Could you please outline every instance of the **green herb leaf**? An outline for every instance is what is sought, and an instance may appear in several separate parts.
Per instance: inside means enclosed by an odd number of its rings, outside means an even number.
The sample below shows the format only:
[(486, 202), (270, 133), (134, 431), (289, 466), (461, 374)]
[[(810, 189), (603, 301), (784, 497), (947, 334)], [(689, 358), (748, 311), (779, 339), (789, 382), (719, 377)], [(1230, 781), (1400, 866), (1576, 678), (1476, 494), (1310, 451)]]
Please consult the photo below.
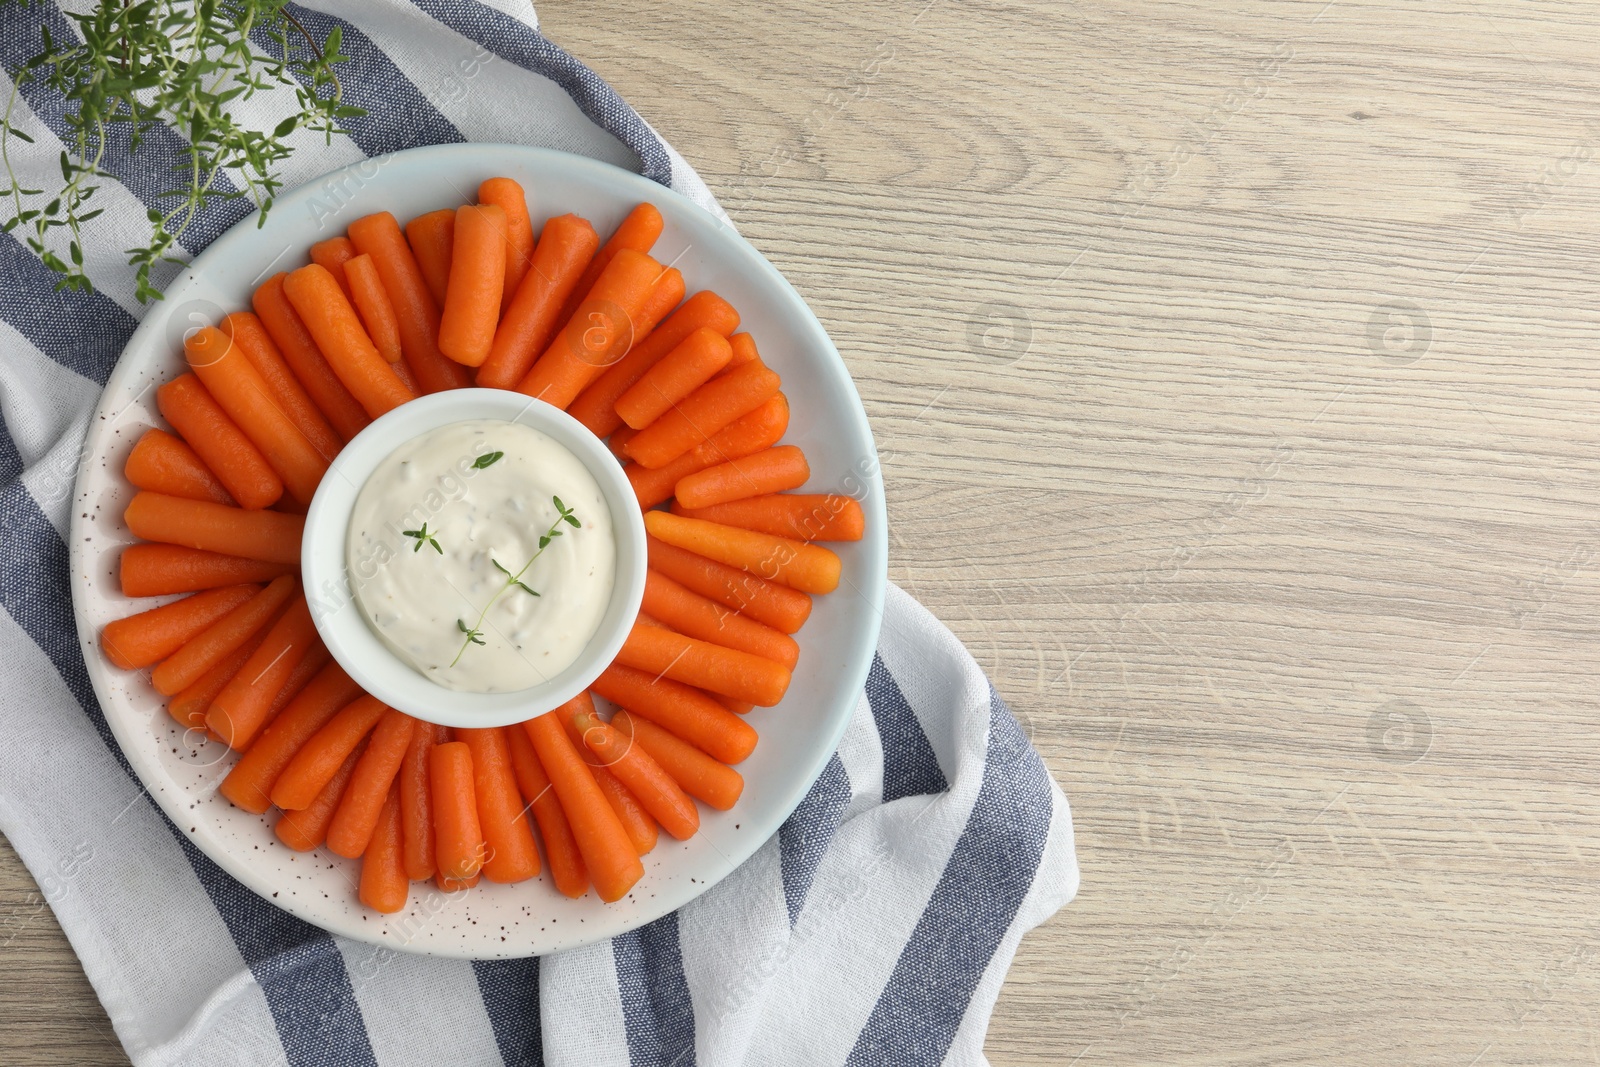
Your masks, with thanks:
[(475, 469), (482, 470), (487, 468), (502, 458), (504, 454), (503, 451), (494, 451), (479, 457), (472, 465)]

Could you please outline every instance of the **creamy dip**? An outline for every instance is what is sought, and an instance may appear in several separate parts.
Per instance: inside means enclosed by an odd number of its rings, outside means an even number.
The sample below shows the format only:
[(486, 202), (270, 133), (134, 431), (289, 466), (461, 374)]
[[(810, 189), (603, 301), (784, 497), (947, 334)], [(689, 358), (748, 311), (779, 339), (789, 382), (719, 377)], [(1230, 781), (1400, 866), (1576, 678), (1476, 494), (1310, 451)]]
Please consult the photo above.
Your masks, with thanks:
[[(349, 526), (347, 561), (357, 602), (372, 630), (403, 660), (432, 681), (453, 690), (488, 693), (522, 690), (555, 677), (578, 657), (597, 630), (612, 593), (617, 551), (611, 515), (596, 479), (575, 455), (544, 433), (519, 423), (480, 419), (437, 428), (401, 446), (380, 463), (359, 492)], [(556, 500), (572, 518), (563, 519)]]

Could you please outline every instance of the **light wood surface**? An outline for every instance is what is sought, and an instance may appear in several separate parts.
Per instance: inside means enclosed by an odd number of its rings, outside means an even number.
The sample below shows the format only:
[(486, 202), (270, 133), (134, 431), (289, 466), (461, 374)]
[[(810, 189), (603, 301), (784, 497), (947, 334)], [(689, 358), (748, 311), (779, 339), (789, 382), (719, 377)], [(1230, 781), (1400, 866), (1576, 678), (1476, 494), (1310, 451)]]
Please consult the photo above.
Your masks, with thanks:
[[(892, 530), (891, 575), (952, 627), (998, 684), (1073, 802), (1084, 886), (1076, 902), (1023, 941), (987, 1039), (994, 1064), (1560, 1064), (1599, 1061), (1600, 933), (1592, 920), (1600, 826), (1596, 634), (1600, 605), (1600, 369), (1594, 261), (1600, 236), (1600, 9), (1581, 3), (1146, 2), (788, 4), (543, 3), (545, 31), (607, 77), (703, 174), (741, 227), (809, 299), (851, 366), (882, 448)], [(117, 1063), (108, 1028), (49, 912), (28, 907), (32, 883), (9, 850), (0, 853), (0, 1058), (8, 1064)]]

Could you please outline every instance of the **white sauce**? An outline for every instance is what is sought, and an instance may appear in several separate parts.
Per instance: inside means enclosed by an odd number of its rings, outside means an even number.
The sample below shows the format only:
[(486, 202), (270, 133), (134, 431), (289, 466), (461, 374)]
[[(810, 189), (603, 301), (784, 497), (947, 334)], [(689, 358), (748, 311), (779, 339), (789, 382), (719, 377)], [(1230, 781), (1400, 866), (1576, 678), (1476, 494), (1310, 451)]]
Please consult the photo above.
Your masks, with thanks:
[[(346, 556), (357, 601), (372, 630), (404, 661), (436, 683), (453, 690), (490, 693), (525, 689), (555, 677), (579, 656), (597, 630), (610, 599), (615, 575), (616, 547), (611, 514), (592, 474), (571, 452), (544, 433), (519, 423), (478, 419), (437, 428), (401, 446), (380, 464), (359, 492), (351, 520)], [(525, 570), (521, 570), (539, 551), (539, 539), (555, 523), (561, 531)], [(581, 522), (581, 528), (559, 521), (555, 497)], [(509, 585), (503, 566), (539, 595)], [(504, 455), (481, 469), (474, 465), (496, 451)], [(470, 642), (462, 627), (477, 630), (482, 644)], [(425, 524), (429, 541), (411, 535)]]

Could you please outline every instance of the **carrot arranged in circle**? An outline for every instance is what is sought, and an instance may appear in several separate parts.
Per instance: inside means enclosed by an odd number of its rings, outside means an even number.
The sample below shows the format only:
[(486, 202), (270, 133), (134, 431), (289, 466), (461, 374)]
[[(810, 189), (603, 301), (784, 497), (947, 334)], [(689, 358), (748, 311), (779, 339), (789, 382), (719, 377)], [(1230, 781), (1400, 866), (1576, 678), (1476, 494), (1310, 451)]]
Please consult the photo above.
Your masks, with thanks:
[(589, 880), (586, 868), (564, 811), (524, 729), (518, 724), (506, 729), (505, 735), (513, 769), (522, 797), (531, 809), (542, 839), (553, 882), (560, 893), (571, 898), (581, 897), (588, 889)]
[(647, 855), (656, 845), (659, 837), (659, 827), (655, 819), (639, 800), (586, 746), (577, 723), (584, 715), (593, 714), (593, 703), (588, 693), (583, 693), (559, 709), (561, 725), (575, 749), (588, 766), (598, 787), (617, 817), (639, 856)]
[(765, 707), (778, 704), (790, 683), (790, 671), (782, 665), (758, 656), (691, 638), (662, 627), (635, 623), (616, 658), (618, 663)]
[(241, 507), (254, 510), (268, 507), (282, 496), (285, 487), (278, 474), (247, 435), (231, 419), (193, 373), (181, 375), (157, 389), (157, 402), (160, 412), (222, 483)]
[(812, 607), (812, 600), (808, 595), (677, 547), (647, 535), (647, 548), (649, 567), (694, 592), (718, 602), (747, 617), (787, 634), (796, 633), (807, 619)]
[(616, 704), (652, 721), (725, 763), (737, 763), (748, 757), (758, 740), (755, 730), (747, 723), (701, 690), (652, 673), (613, 663), (593, 682), (593, 691)]
[(318, 639), (304, 595), (298, 592), (268, 633), (266, 638), (236, 675), (213, 700), (206, 716), (207, 725), (230, 747), (240, 750), (247, 748), (268, 720), (274, 700), (304, 656)]
[(652, 367), (698, 329), (705, 328), (727, 337), (741, 321), (738, 312), (725, 299), (710, 291), (701, 291), (690, 297), (646, 336), (636, 342), (623, 359), (610, 367), (580, 394), (568, 408), (569, 413), (599, 437), (611, 436), (624, 422), (615, 410), (616, 401)]
[(313, 244), (309, 250), (309, 257), (312, 262), (321, 266), (329, 272), (345, 293), (347, 297), (351, 297), (351, 288), (345, 273), (345, 266), (357, 253), (348, 237), (341, 235)]
[[(652, 569), (648, 571), (641, 609), (672, 629), (691, 637), (747, 652), (776, 662), (792, 671), (798, 662), (799, 645), (792, 637), (776, 629), (750, 619)], [(726, 762), (738, 762), (734, 759), (719, 755)]]
[(729, 367), (736, 367), (752, 362), (759, 362), (760, 358), (759, 353), (753, 338), (749, 333), (738, 333), (730, 336), (729, 341), (732, 352)]
[(576, 717), (576, 724), (589, 751), (624, 784), (658, 823), (674, 838), (685, 841), (699, 829), (699, 815), (693, 801), (671, 777), (638, 745), (590, 712)]
[(477, 809), (473, 763), (469, 747), (464, 742), (454, 741), (436, 745), (431, 751), (429, 761), (435, 835), (437, 874), (441, 879), (454, 880), (470, 879), (479, 875), (485, 858), (486, 846)]
[(499, 206), (490, 204), (463, 206), (457, 210), (450, 278), (440, 322), (438, 344), (441, 352), (462, 365), (477, 367), (487, 359), (499, 321), (505, 281), (507, 245), (505, 213)]
[(366, 739), (363, 735), (341, 761), (308, 803), (299, 809), (285, 809), (276, 824), (275, 833), (284, 844), (297, 851), (311, 851), (322, 844), (336, 809), (354, 769), (366, 747)]
[(676, 501), (688, 508), (701, 508), (797, 488), (810, 477), (810, 468), (803, 451), (793, 445), (780, 445), (750, 456), (720, 464), (680, 480), (675, 489)]
[(341, 381), (373, 419), (415, 397), (380, 354), (363, 327), (355, 311), (328, 271), (314, 264), (289, 273), (284, 285), (286, 295)]
[(643, 510), (649, 510), (672, 496), (677, 483), (689, 475), (726, 461), (754, 454), (769, 447), (781, 438), (790, 423), (787, 399), (780, 393), (753, 411), (739, 418), (706, 441), (660, 468), (652, 469), (631, 462), (624, 471)]
[(297, 589), (299, 581), (293, 576), (283, 575), (193, 637), (155, 668), (151, 676), (152, 683), (159, 692), (169, 696), (180, 693), (270, 623)]
[(220, 328), (239, 348), (265, 382), (277, 407), (283, 411), (321, 457), (330, 462), (342, 447), (343, 440), (320, 410), (288, 364), (259, 317), (249, 312), (235, 312), (224, 317)]
[(721, 763), (642, 717), (623, 709), (612, 718), (613, 727), (639, 744), (686, 793), (719, 810), (729, 810), (742, 794), (743, 778), (736, 770)]
[(694, 332), (641, 376), (639, 380), (618, 398), (615, 409), (626, 424), (636, 430), (643, 429), (725, 368), (731, 359), (732, 350), (727, 338), (703, 326)]
[(363, 742), (388, 710), (387, 706), (369, 695), (362, 695), (342, 708), (303, 745), (286, 766), (272, 787), (271, 796), (273, 803), (286, 810), (302, 809), (315, 800), (352, 751)]
[(270, 387), (239, 345), (221, 331), (208, 325), (190, 334), (185, 341), (185, 354), (190, 367), (223, 409), (259, 450), (278, 474), (288, 491), (300, 502), (308, 504), (330, 462), (277, 403)]
[(361, 855), (366, 849), (386, 799), (390, 793), (413, 736), (416, 719), (390, 708), (373, 729), (365, 752), (357, 764), (327, 832), (326, 845), (336, 854), (350, 858)]
[(608, 448), (619, 461), (626, 465), (632, 463), (624, 450), (626, 443), (637, 432), (630, 427), (624, 425), (613, 431), (607, 441)]
[(516, 388), (521, 392), (565, 409), (605, 368), (623, 357), (635, 339), (634, 330), (663, 270), (657, 262), (641, 252), (624, 248), (612, 259), (567, 322)]
[(392, 786), (383, 804), (363, 855), (358, 885), (358, 900), (381, 913), (391, 914), (404, 910), (409, 894), (410, 883), (404, 866), (402, 829), (398, 786)]
[(442, 307), (445, 301), (451, 265), (456, 217), (454, 208), (446, 208), (426, 213), (411, 220), (404, 227), (405, 237), (429, 292), (438, 306)]
[(348, 232), (359, 253), (371, 255), (396, 312), (404, 355), (424, 394), (472, 385), (471, 376), (467, 369), (445, 356), (438, 348), (440, 304), (429, 291), (421, 271), (393, 214), (381, 212), (357, 220), (350, 225)]
[(740, 417), (756, 409), (777, 393), (781, 385), (780, 377), (760, 362), (746, 364), (707, 382), (634, 437), (627, 446), (628, 455), (646, 467), (660, 467), (688, 451)]
[(236, 585), (196, 593), (177, 601), (141, 612), (106, 624), (101, 633), (101, 645), (106, 656), (115, 665), (124, 669), (141, 668), (165, 659), (198, 634), (256, 594), (260, 587), (253, 585)]
[(608, 903), (622, 898), (643, 875), (643, 867), (632, 841), (598, 787), (591, 771), (561, 725), (559, 711), (552, 711), (522, 724), (566, 814), (597, 895)]
[(467, 879), (452, 879), (436, 873), (435, 882), (440, 892), (451, 893), (461, 892), (477, 887), (482, 876), (476, 874)]
[(535, 240), (524, 189), (518, 182), (506, 177), (493, 177), (483, 181), (478, 188), (478, 201), (485, 205), (495, 205), (502, 210), (505, 219), (503, 237), (505, 248), (505, 267), (501, 307), (508, 307), (530, 265), (535, 246)]
[(340, 710), (361, 695), (360, 688), (336, 662), (328, 662), (261, 733), (220, 784), (219, 791), (237, 807), (256, 814), (264, 813), (271, 805), (271, 792), (276, 780), (301, 748)]
[(409, 747), (397, 778), (403, 831), (405, 870), (412, 880), (423, 880), (433, 877), (436, 869), (435, 850), (429, 771), (429, 758), (432, 748), (443, 740), (444, 728), (418, 720)]
[(267, 630), (264, 626), (241, 646), (215, 665), (191, 685), (172, 697), (167, 704), (170, 717), (187, 728), (202, 731), (206, 731), (205, 716), (212, 700), (237, 673), (244, 663), (265, 638)]
[(506, 306), (487, 359), (478, 369), (477, 384), (483, 387), (512, 389), (524, 378), (536, 357), (543, 352), (560, 324), (557, 316), (599, 246), (599, 239), (589, 221), (569, 213), (546, 221), (532, 256), (531, 265)]
[[(317, 636), (313, 640), (271, 701), (265, 721), (269, 726), (278, 715), (332, 660), (331, 653)], [(250, 747), (255, 748), (254, 741)]]
[(517, 786), (504, 728), (461, 729), (455, 731), (457, 740), (467, 745), (471, 753), (478, 813), (482, 833), (488, 848), (482, 871), (483, 876), (495, 883), (515, 883), (534, 877), (540, 872), (540, 863), (531, 828), (524, 813), (524, 804)]
[(659, 511), (651, 511), (644, 516), (647, 533), (666, 543), (806, 593), (825, 594), (836, 588), (840, 579), (841, 561), (837, 554), (820, 546), (791, 539)]
[(129, 455), (124, 466), (124, 474), (135, 487), (196, 500), (207, 500), (223, 504), (233, 504), (234, 500), (223, 485), (189, 445), (177, 437), (157, 428), (151, 428), (142, 435)]
[(278, 273), (256, 288), (252, 301), (256, 314), (292, 374), (343, 441), (349, 441), (370, 422), (370, 417), (334, 372), (284, 292), (285, 273)]
[(396, 312), (370, 255), (363, 255), (352, 257), (345, 265), (344, 269), (351, 300), (369, 336), (385, 361), (392, 365), (400, 364), (403, 355)]
[(560, 321), (565, 321), (574, 315), (583, 298), (614, 259), (625, 249), (641, 253), (648, 253), (664, 229), (664, 220), (657, 208), (646, 202), (638, 205), (629, 213), (596, 255), (578, 282), (573, 295), (561, 310)]
[(142, 491), (130, 502), (123, 517), (131, 533), (143, 539), (268, 562), (298, 565), (304, 524), (304, 516), (268, 511), (250, 511), (235, 507)]
[(865, 520), (861, 505), (854, 498), (840, 494), (793, 494), (784, 493), (751, 497), (699, 508), (687, 508), (681, 498), (672, 504), (672, 513), (802, 541), (858, 541), (864, 536)]

